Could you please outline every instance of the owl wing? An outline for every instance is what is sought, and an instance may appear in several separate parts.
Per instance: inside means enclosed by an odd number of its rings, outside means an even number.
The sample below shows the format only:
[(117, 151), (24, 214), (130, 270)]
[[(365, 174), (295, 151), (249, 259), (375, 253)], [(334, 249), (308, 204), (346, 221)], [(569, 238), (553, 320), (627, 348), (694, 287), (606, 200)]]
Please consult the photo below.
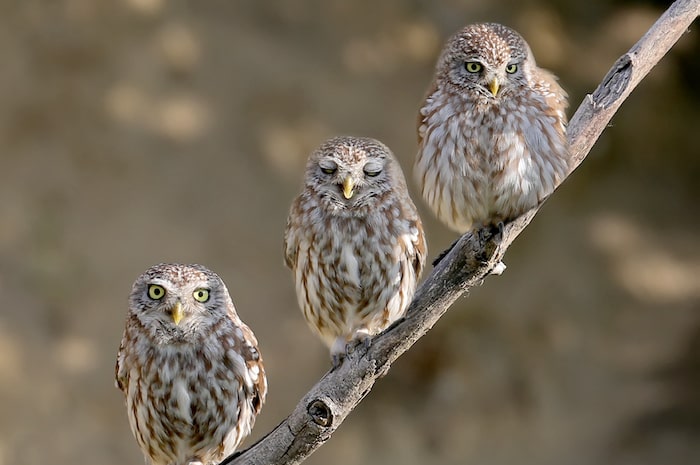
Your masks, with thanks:
[(566, 124), (567, 119), (565, 111), (568, 107), (568, 96), (566, 92), (560, 85), (556, 76), (550, 72), (539, 67), (533, 77), (532, 86), (536, 92), (543, 96), (547, 105), (556, 113), (559, 120)]
[(127, 336), (126, 330), (125, 330), (121, 341), (117, 356), (115, 368), (115, 386), (122, 391), (126, 393), (128, 379), (127, 378), (127, 371), (124, 366), (125, 352), (125, 347)]
[(284, 237), (284, 257), (286, 266), (293, 270), (295, 266), (297, 259), (299, 239), (299, 229), (294, 220), (296, 218), (300, 218), (301, 213), (299, 205), (299, 198), (296, 198), (292, 206), (287, 220)]
[(416, 276), (416, 281), (419, 279), (424, 268), (427, 252), (427, 247), (422, 223), (418, 218), (411, 227), (416, 229), (416, 233), (412, 239), (414, 250), (414, 255), (412, 259), (413, 268)]
[(427, 106), (426, 103), (438, 89), (436, 80), (433, 80), (426, 93), (422, 100), (423, 104), (418, 112), (417, 119), (417, 130), (418, 142), (419, 146), (422, 146), (426, 131), (425, 122), (427, 115), (423, 114), (423, 109)]
[(244, 358), (247, 372), (246, 381), (245, 385), (249, 391), (252, 406), (256, 414), (260, 412), (267, 393), (267, 381), (262, 358), (258, 348), (258, 342), (252, 330), (246, 325), (241, 323), (240, 328), (242, 332), (243, 336), (240, 347), (242, 347), (241, 354)]

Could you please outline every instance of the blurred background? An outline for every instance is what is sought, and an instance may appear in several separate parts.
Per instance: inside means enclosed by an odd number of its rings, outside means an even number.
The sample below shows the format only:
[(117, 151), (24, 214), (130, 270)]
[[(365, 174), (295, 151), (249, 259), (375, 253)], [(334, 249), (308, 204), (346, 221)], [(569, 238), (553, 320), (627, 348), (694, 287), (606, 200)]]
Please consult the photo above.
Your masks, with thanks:
[[(306, 327), (297, 306), (290, 272), (282, 265), (282, 237), (289, 205), (300, 189), (306, 155), (328, 137), (340, 134), (367, 135), (383, 140), (399, 157), (427, 229), (431, 258), (457, 237), (436, 221), (420, 199), (410, 173), (416, 149), (415, 116), (444, 39), (467, 23), (486, 20), (507, 23), (526, 36), (540, 64), (559, 75), (574, 108), (594, 89), (617, 57), (629, 49), (664, 10), (667, 2), (574, 0), (508, 2), (504, 0), (321, 1), (1, 0), (0, 11), (0, 465), (87, 463), (93, 465), (142, 464), (142, 455), (129, 429), (121, 393), (113, 387), (114, 365), (132, 281), (151, 264), (166, 261), (203, 263), (220, 274), (228, 286), (240, 315), (257, 333), (269, 375), (270, 394), (250, 440), (260, 437), (280, 422), (329, 367), (328, 352)], [(700, 463), (700, 143), (700, 38), (695, 24), (625, 103), (584, 164), (566, 182), (506, 254), (507, 271), (460, 299), (434, 329), (400, 360), (309, 464), (681, 464)]]

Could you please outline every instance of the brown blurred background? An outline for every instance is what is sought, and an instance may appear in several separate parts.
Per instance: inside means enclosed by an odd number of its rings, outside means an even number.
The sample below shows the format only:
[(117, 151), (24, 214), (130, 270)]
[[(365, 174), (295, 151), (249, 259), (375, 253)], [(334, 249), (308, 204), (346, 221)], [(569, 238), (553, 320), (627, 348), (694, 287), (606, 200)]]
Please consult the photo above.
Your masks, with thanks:
[[(241, 316), (258, 335), (269, 375), (270, 393), (253, 435), (257, 439), (276, 425), (329, 367), (327, 352), (307, 329), (297, 307), (290, 273), (282, 264), (281, 243), (288, 207), (299, 188), (306, 155), (330, 135), (368, 135), (386, 142), (399, 157), (426, 225), (431, 257), (451, 243), (455, 235), (436, 222), (417, 195), (410, 171), (416, 148), (415, 115), (443, 40), (465, 24), (485, 20), (505, 22), (526, 36), (540, 64), (558, 73), (574, 108), (663, 11), (666, 2), (536, 1), (339, 1), (0, 0), (0, 465), (142, 464), (142, 456), (129, 430), (122, 397), (113, 385), (113, 369), (131, 283), (149, 265), (163, 261), (200, 262), (218, 272), (227, 283)], [(309, 464), (683, 464), (700, 463), (700, 143), (700, 39), (695, 25), (626, 102), (584, 164), (562, 187), (506, 255), (508, 270), (460, 300), (429, 334), (403, 357)]]

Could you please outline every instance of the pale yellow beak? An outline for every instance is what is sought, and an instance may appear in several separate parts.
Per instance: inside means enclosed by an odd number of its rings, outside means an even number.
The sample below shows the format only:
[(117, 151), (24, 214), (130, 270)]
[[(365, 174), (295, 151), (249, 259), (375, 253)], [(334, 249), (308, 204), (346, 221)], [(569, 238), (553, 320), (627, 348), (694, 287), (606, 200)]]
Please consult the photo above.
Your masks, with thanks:
[(344, 196), (346, 199), (350, 199), (353, 195), (353, 191), (355, 183), (352, 177), (348, 176), (344, 179), (343, 184), (343, 192)]
[(181, 302), (179, 300), (172, 309), (171, 312), (171, 316), (175, 325), (179, 325), (179, 323), (182, 319), (184, 317), (184, 313)]
[(488, 88), (490, 92), (491, 92), (493, 96), (496, 96), (500, 87), (499, 84), (497, 77), (494, 77), (488, 84)]

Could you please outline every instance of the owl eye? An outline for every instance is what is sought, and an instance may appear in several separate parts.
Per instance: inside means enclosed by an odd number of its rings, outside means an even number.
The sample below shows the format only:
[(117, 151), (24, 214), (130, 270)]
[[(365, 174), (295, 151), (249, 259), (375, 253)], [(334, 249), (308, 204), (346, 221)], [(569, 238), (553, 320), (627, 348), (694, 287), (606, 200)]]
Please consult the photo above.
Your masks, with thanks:
[(194, 299), (202, 303), (206, 302), (209, 300), (210, 294), (208, 289), (201, 288), (196, 290), (195, 290), (193, 294)]
[(165, 290), (162, 286), (154, 284), (150, 284), (148, 290), (148, 294), (151, 299), (155, 300), (159, 300), (163, 298), (165, 294)]
[(480, 72), (483, 68), (483, 67), (480, 63), (476, 62), (466, 62), (465, 65), (465, 69), (470, 73), (476, 73)]
[(368, 163), (368, 164), (364, 166), (363, 170), (366, 176), (369, 177), (374, 177), (378, 176), (381, 172), (382, 170), (382, 166), (377, 164), (372, 164)]
[(507, 65), (505, 69), (507, 73), (512, 74), (516, 72), (518, 68), (517, 64), (509, 64), (511, 65)]
[(318, 163), (319, 168), (323, 174), (331, 175), (337, 172), (338, 166), (336, 162), (332, 160), (328, 159), (321, 159)]

